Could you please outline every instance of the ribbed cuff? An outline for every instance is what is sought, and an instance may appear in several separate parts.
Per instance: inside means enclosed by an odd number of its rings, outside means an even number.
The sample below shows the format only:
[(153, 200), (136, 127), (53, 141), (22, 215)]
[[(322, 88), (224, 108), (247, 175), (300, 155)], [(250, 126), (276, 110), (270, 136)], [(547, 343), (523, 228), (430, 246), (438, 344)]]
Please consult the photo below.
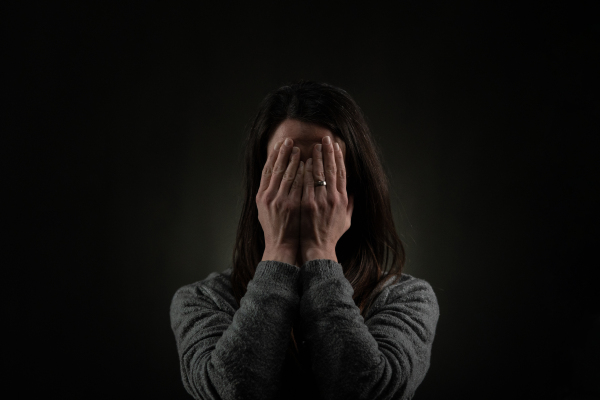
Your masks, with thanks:
[(316, 280), (325, 280), (329, 278), (340, 279), (345, 278), (342, 265), (330, 259), (314, 259), (306, 262), (300, 269), (301, 283), (303, 290), (305, 290), (312, 285), (312, 282)]
[(279, 283), (285, 286), (297, 289), (300, 282), (300, 269), (294, 265), (283, 262), (268, 260), (270, 261), (261, 261), (257, 266), (253, 279), (260, 281), (267, 280), (270, 282), (274, 282)]

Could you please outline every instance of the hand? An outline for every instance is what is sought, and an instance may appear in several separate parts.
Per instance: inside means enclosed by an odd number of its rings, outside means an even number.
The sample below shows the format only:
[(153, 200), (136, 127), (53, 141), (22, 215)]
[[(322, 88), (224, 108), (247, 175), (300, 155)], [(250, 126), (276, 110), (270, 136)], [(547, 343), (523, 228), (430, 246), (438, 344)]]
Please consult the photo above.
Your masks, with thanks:
[[(300, 242), (300, 254), (302, 264), (313, 259), (330, 259), (337, 262), (335, 247), (340, 237), (350, 228), (353, 209), (353, 196), (348, 197), (346, 190), (346, 173), (343, 155), (339, 145), (333, 146), (330, 136), (325, 136), (321, 144), (314, 145), (312, 159), (307, 159), (301, 203)], [(315, 187), (314, 185), (317, 180), (325, 180), (328, 185)]]
[(268, 158), (263, 169), (260, 185), (256, 198), (256, 202), (258, 210), (258, 218), (265, 235), (265, 249), (262, 260), (273, 260), (296, 265), (299, 246), (300, 218), (300, 206), (302, 190), (302, 177), (304, 170), (304, 163), (300, 161), (300, 150), (296, 147), (292, 147), (294, 141), (288, 137), (283, 144), (280, 142), (275, 145), (274, 150)]

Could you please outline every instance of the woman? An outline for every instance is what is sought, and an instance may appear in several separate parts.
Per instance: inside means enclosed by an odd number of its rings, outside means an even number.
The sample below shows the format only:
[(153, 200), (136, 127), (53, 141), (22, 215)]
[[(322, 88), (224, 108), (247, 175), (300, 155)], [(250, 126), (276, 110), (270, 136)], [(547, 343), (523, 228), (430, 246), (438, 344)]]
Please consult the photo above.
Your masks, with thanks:
[(427, 372), (439, 311), (436, 297), (429, 283), (401, 272), (405, 258), (402, 244), (396, 232), (391, 211), (387, 182), (375, 145), (361, 110), (346, 92), (330, 85), (303, 81), (278, 88), (264, 99), (250, 129), (246, 149), (245, 198), (237, 234), (232, 267), (177, 290), (171, 306), (171, 320), (177, 343), (183, 382), (187, 391), (197, 399), (410, 399)]

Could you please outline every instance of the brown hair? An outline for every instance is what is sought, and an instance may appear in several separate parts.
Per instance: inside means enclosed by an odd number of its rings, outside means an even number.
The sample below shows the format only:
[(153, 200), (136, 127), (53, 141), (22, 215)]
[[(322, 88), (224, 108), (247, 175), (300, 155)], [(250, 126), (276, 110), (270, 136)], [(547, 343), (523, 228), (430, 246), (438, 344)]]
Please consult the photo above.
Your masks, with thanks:
[[(405, 261), (404, 247), (396, 232), (390, 202), (387, 179), (380, 160), (380, 152), (375, 144), (362, 112), (356, 103), (346, 91), (328, 84), (305, 81), (300, 81), (282, 87), (268, 94), (261, 103), (258, 111), (249, 129), (245, 145), (245, 167), (243, 204), (233, 254), (233, 268), (231, 279), (234, 296), (239, 304), (265, 250), (264, 233), (258, 219), (256, 200), (263, 168), (267, 158), (267, 144), (276, 127), (286, 119), (293, 119), (322, 126), (343, 140), (346, 146), (347, 193), (354, 196), (354, 206), (351, 226), (339, 240), (335, 248), (338, 261), (343, 267), (344, 274), (354, 289), (353, 299), (363, 317), (385, 281), (392, 277), (399, 278)], [(289, 351), (295, 356), (297, 349), (292, 329)]]

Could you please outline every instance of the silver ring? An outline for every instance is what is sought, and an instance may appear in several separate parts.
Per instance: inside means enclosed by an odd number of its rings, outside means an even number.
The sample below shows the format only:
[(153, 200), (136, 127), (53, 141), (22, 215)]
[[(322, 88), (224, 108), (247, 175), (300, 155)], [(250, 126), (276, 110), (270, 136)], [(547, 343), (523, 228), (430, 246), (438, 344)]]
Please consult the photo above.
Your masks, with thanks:
[(315, 187), (322, 186), (326, 186), (326, 181), (319, 181), (321, 180), (315, 182)]

